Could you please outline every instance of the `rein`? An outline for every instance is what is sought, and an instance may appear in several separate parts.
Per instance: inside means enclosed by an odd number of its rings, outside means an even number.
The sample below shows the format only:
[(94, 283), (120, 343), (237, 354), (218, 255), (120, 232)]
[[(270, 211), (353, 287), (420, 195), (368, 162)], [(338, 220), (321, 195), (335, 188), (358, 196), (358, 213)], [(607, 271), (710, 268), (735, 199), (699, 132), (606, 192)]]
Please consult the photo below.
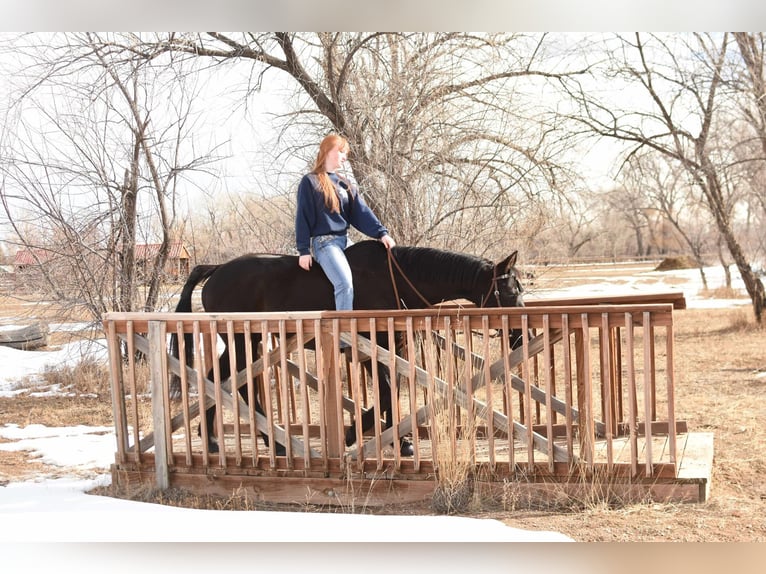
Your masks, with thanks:
[[(391, 249), (387, 249), (387, 258), (389, 271), (398, 309), (401, 310), (401, 305), (398, 290), (395, 279), (393, 267), (394, 265), (408, 285), (426, 306), (428, 308), (434, 307), (417, 289), (402, 270)], [(484, 308), (490, 296), (494, 293), (498, 306), (502, 306), (500, 300), (497, 282), (501, 280), (508, 279), (511, 275), (507, 273), (500, 275), (496, 275), (496, 267), (493, 267), (493, 276), (488, 291), (481, 301), (480, 307)]]
[(398, 290), (395, 279), (393, 268), (394, 265), (405, 280), (409, 286), (426, 306), (428, 308), (432, 308), (434, 307), (417, 289), (412, 283), (403, 271), (395, 257), (394, 257), (391, 249), (386, 249), (387, 253), (388, 267), (397, 305), (397, 309), (402, 310)]

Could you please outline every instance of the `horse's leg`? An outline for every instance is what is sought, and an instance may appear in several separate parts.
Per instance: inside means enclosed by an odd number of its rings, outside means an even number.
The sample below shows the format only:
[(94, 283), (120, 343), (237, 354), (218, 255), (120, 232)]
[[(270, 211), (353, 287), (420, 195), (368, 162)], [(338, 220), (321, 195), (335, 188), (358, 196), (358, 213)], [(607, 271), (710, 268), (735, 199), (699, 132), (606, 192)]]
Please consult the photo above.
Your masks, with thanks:
[[(216, 406), (214, 404), (207, 408), (205, 413), (208, 437), (206, 437), (209, 453), (219, 453), (219, 448), (218, 440), (222, 437), (214, 437), (215, 427)], [(235, 348), (237, 360), (237, 370), (240, 371), (246, 368), (246, 358), (243, 335), (235, 335)], [(220, 380), (225, 380), (231, 376), (229, 357), (229, 349), (227, 345), (219, 360)], [(257, 355), (258, 344), (261, 338), (260, 334), (253, 334), (251, 342), (253, 349), (253, 357)], [(249, 403), (247, 384), (239, 387), (239, 394), (245, 403)], [(286, 448), (277, 442), (276, 449), (276, 456), (282, 456), (286, 455)], [(255, 393), (255, 410), (262, 415), (266, 415)], [(261, 432), (266, 447), (270, 446), (268, 434)], [(208, 380), (213, 380), (213, 373), (212, 368), (208, 374)], [(202, 429), (201, 424), (198, 429), (199, 436), (205, 440), (202, 436)]]
[[(246, 368), (245, 338), (241, 335), (236, 335), (235, 341), (237, 360), (237, 368), (239, 372)], [(253, 351), (252, 355), (254, 359), (257, 358), (258, 351), (262, 336), (259, 333), (251, 335), (251, 344)], [(256, 412), (266, 417), (266, 413), (260, 403), (258, 396), (258, 392), (254, 392)], [(243, 385), (239, 388), (239, 392), (244, 402), (249, 404), (248, 390), (247, 385)], [(278, 457), (286, 455), (286, 450), (285, 446), (276, 441), (275, 453)], [(254, 385), (259, 377), (264, 385), (269, 384), (265, 372), (262, 375), (254, 377)], [(261, 435), (266, 447), (270, 446), (270, 439), (267, 433), (262, 431)]]
[[(206, 409), (205, 414), (206, 427), (207, 431), (207, 437), (203, 436), (201, 423), (198, 428), (198, 435), (203, 440), (207, 440), (207, 449), (209, 453), (219, 453), (218, 439), (215, 435), (215, 427), (216, 405), (213, 404)], [(225, 378), (224, 369), (227, 374), (229, 370), (228, 364), (228, 346), (222, 354), (219, 360), (219, 367), (221, 371), (221, 379)], [(207, 380), (213, 380), (213, 369), (211, 368), (207, 374)]]
[[(384, 415), (384, 430), (393, 427), (393, 416), (390, 369), (381, 362), (374, 366), (377, 370), (378, 376), (379, 406)], [(374, 427), (376, 414), (374, 405), (362, 413), (362, 430), (366, 431)], [(415, 453), (411, 442), (404, 438), (399, 439), (400, 450), (401, 456), (411, 456)], [(357, 441), (356, 425), (352, 424), (347, 431), (345, 439), (347, 447), (352, 445)], [(385, 347), (389, 346), (386, 333), (379, 333), (377, 339), (378, 345)], [(372, 368), (371, 359), (362, 364), (372, 377)]]

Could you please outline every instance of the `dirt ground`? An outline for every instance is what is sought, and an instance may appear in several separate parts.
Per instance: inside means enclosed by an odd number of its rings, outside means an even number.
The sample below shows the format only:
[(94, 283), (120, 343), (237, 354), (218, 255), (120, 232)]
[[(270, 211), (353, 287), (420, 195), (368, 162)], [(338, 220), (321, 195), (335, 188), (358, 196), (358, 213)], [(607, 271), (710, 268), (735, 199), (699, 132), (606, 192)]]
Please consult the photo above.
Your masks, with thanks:
[[(687, 421), (690, 431), (713, 432), (715, 452), (710, 500), (701, 504), (670, 504), (650, 503), (609, 506), (597, 503), (571, 508), (516, 508), (512, 511), (490, 509), (475, 505), (469, 516), (499, 519), (510, 526), (531, 530), (551, 530), (561, 532), (578, 541), (646, 541), (727, 542), (766, 541), (766, 412), (762, 400), (766, 386), (766, 329), (753, 324), (751, 307), (745, 305), (738, 309), (686, 309), (674, 314), (675, 336), (676, 410), (678, 419)], [(112, 425), (112, 416), (108, 388), (99, 396), (33, 398), (25, 395), (0, 399), (0, 425), (12, 423), (24, 425), (34, 422), (52, 426), (75, 425)], [(0, 485), (42, 474), (56, 475), (62, 471), (27, 459), (24, 453), (0, 452)], [(406, 512), (429, 512), (426, 505), (421, 509), (409, 508)]]

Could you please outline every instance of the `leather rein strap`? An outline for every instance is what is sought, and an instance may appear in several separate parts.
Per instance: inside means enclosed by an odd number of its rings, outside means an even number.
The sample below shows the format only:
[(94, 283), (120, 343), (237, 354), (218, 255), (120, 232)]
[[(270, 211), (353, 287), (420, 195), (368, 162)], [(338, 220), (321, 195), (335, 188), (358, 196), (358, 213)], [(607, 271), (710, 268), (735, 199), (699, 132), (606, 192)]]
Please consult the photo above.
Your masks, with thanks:
[(386, 249), (387, 253), (388, 265), (392, 284), (396, 299), (397, 309), (401, 310), (402, 308), (394, 273), (393, 266), (395, 266), (408, 285), (426, 306), (428, 308), (434, 307), (417, 289), (412, 283), (403, 271), (395, 257), (394, 257), (391, 249)]
[[(393, 254), (391, 249), (387, 249), (387, 255), (389, 271), (398, 309), (402, 309), (394, 274), (393, 266), (395, 266), (408, 285), (426, 306), (428, 308), (434, 307), (415, 287), (401, 268)], [(507, 273), (499, 276), (496, 275), (496, 267), (493, 267), (493, 277), (488, 291), (481, 301), (480, 307), (484, 307), (492, 294), (494, 293), (499, 308), (501, 306), (497, 281), (509, 278), (511, 274)]]

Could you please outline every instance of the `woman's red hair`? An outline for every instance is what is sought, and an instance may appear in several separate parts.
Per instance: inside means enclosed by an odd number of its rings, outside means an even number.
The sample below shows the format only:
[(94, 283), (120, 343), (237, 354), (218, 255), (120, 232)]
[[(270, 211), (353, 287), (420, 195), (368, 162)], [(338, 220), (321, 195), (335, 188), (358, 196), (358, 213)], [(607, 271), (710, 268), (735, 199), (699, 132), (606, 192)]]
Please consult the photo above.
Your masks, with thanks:
[(321, 141), (316, 159), (312, 171), (318, 178), (321, 192), (323, 193), (325, 204), (331, 212), (340, 212), (339, 201), (333, 184), (325, 170), (325, 161), (328, 153), (338, 146), (348, 152), (349, 148), (348, 141), (343, 137), (337, 134), (329, 134)]

